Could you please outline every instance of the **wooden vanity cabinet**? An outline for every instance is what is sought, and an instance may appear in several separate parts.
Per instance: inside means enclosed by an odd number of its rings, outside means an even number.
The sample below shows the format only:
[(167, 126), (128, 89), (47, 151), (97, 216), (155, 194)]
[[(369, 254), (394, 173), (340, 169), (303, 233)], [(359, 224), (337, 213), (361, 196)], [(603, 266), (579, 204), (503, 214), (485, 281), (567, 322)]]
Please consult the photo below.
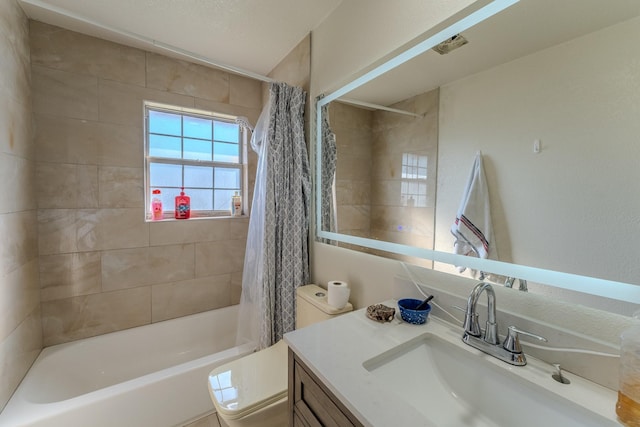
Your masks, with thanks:
[(290, 426), (295, 427), (364, 427), (326, 387), (296, 355), (293, 351), (289, 348), (288, 367), (288, 397)]

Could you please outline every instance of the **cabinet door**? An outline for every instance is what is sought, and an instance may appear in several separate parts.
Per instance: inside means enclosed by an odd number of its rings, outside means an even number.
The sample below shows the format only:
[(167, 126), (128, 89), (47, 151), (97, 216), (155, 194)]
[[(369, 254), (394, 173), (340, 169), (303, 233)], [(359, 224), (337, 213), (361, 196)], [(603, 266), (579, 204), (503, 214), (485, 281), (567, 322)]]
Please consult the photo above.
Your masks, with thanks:
[(289, 365), (289, 405), (292, 413), (291, 418), (292, 425), (296, 425), (295, 416), (298, 416), (308, 427), (344, 427), (361, 426), (354, 416), (347, 411), (341, 403), (303, 363), (290, 351)]

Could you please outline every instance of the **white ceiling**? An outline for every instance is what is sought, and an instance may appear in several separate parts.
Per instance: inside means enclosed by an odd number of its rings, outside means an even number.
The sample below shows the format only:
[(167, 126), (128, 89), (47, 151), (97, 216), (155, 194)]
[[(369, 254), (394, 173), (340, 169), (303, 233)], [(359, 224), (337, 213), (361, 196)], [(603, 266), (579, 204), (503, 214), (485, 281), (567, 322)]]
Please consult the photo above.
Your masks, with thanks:
[(29, 18), (120, 43), (153, 51), (167, 53), (165, 44), (208, 60), (262, 75), (268, 74), (300, 41), (338, 6), (342, 0), (130, 0), (18, 0)]

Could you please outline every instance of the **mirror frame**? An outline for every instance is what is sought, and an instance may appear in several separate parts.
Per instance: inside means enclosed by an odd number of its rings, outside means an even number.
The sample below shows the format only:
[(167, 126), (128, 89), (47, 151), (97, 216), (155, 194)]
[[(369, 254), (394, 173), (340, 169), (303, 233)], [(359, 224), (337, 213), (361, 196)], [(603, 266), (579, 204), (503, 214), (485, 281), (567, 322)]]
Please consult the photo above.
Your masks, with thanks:
[(457, 34), (462, 32), (520, 1), (521, 0), (494, 0), (477, 5), (476, 9), (450, 24), (446, 23), (425, 33), (426, 38), (410, 47), (403, 48), (397, 53), (345, 85), (316, 101), (315, 121), (316, 131), (316, 228), (316, 239), (325, 239), (387, 252), (409, 256), (506, 276), (519, 278), (554, 287), (590, 295), (637, 304), (640, 304), (640, 286), (609, 280), (492, 260), (478, 258), (360, 237), (322, 230), (322, 196), (320, 190), (322, 183), (322, 133), (321, 129), (322, 117), (322, 107), (405, 62), (429, 50), (438, 44)]

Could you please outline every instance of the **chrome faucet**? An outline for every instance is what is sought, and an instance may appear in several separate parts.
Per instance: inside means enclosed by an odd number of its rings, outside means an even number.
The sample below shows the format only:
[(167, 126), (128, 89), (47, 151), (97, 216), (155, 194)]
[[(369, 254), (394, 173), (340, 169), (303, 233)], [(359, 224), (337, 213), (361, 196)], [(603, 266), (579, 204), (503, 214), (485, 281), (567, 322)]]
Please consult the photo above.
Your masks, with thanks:
[[(526, 364), (526, 359), (520, 345), (518, 337), (518, 333), (533, 337), (546, 342), (546, 338), (510, 326), (504, 344), (500, 345), (496, 319), (496, 300), (494, 291), (491, 284), (480, 282), (473, 289), (468, 298), (467, 307), (465, 312), (464, 331), (462, 338), (463, 342), (481, 351), (513, 365), (522, 366)], [(484, 331), (484, 335), (479, 325), (476, 307), (479, 298), (483, 291), (487, 294), (488, 308), (486, 327)]]
[(519, 290), (525, 292), (529, 291), (528, 290), (528, 285), (526, 280), (524, 279), (517, 279), (514, 277), (508, 277), (505, 282), (504, 286), (508, 288), (512, 288), (515, 281), (516, 280), (518, 280), (519, 286)]

